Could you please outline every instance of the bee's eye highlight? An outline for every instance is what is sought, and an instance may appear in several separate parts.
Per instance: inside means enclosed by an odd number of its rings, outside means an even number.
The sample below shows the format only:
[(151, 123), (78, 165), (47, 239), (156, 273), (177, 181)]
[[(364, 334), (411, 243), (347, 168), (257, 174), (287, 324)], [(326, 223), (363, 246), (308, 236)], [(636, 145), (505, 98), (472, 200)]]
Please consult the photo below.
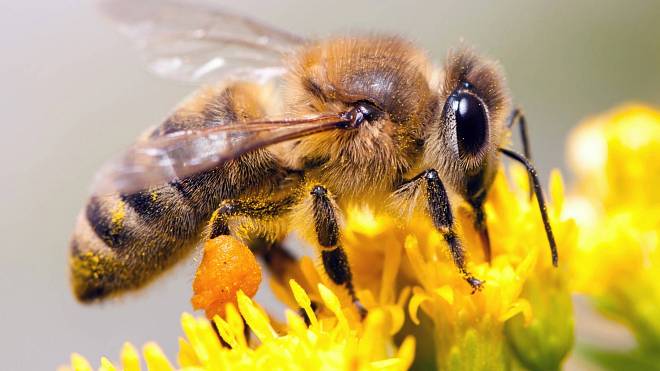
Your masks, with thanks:
[(448, 118), (455, 121), (457, 149), (459, 155), (474, 155), (478, 153), (486, 143), (488, 136), (488, 117), (484, 106), (481, 100), (471, 93), (467, 92), (459, 92), (450, 96), (447, 102), (447, 110)]

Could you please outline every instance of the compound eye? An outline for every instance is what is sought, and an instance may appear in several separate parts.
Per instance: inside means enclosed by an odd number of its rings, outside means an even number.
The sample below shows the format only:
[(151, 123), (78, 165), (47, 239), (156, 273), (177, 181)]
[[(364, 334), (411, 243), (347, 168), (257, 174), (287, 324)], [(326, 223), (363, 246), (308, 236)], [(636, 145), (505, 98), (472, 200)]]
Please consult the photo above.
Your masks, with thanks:
[(459, 92), (449, 97), (448, 102), (448, 112), (455, 120), (457, 148), (459, 155), (475, 155), (483, 148), (487, 141), (488, 135), (488, 117), (484, 106), (481, 100), (471, 93), (467, 92)]

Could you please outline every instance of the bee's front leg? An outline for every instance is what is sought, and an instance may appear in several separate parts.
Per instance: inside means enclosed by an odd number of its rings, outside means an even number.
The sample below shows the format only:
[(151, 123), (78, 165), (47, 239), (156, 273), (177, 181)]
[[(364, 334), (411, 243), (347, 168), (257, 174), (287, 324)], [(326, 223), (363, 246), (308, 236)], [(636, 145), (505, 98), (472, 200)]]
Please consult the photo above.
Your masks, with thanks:
[(329, 196), (326, 188), (320, 185), (316, 185), (311, 189), (314, 226), (318, 242), (322, 250), (321, 255), (324, 268), (329, 277), (334, 283), (346, 287), (354, 302), (359, 305), (354, 289), (352, 279), (352, 275), (346, 254), (339, 242), (340, 234), (338, 219), (338, 209)]
[[(530, 145), (528, 136), (527, 123), (526, 118), (521, 108), (514, 109), (509, 118), (507, 126), (509, 129), (513, 129), (513, 126), (517, 123), (519, 128), (520, 136), (523, 148), (523, 152), (526, 159), (527, 159), (531, 162), (532, 157)], [(528, 178), (529, 190), (529, 199), (532, 200), (534, 194), (533, 181), (532, 177), (530, 175)]]
[(415, 186), (415, 183), (425, 183), (426, 187), (427, 206), (428, 212), (436, 229), (442, 234), (448, 245), (454, 263), (469, 284), (473, 289), (473, 293), (481, 289), (484, 281), (480, 280), (475, 277), (467, 270), (465, 262), (465, 252), (461, 242), (455, 231), (455, 225), (454, 218), (448, 196), (444, 186), (436, 170), (432, 169), (428, 169), (419, 174), (409, 181), (405, 182), (403, 187)]

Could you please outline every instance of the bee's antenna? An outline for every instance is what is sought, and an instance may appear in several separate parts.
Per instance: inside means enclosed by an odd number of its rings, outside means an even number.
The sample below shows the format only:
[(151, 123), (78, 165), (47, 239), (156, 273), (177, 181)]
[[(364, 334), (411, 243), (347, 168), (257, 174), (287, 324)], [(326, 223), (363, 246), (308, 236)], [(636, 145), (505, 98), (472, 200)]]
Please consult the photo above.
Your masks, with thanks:
[(533, 184), (533, 189), (536, 196), (541, 214), (550, 248), (551, 250), (553, 266), (558, 267), (558, 256), (556, 243), (554, 237), (547, 213), (547, 208), (540, 183), (535, 169), (529, 160), (523, 155), (511, 150), (504, 148), (499, 148), (499, 151), (510, 158), (519, 162), (524, 165)]

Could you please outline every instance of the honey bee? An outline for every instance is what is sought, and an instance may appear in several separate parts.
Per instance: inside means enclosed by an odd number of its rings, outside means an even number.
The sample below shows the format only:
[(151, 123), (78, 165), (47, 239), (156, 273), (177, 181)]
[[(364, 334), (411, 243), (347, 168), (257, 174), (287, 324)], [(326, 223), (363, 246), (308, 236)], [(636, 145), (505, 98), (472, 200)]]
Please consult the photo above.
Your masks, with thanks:
[[(209, 6), (178, 1), (154, 1), (109, 0), (102, 3), (107, 13), (138, 41), (153, 72), (165, 77), (207, 84), (177, 108), (169, 117), (99, 171), (88, 203), (79, 216), (70, 244), (70, 262), (73, 292), (80, 301), (89, 302), (143, 286), (190, 251), (201, 240), (227, 235), (245, 240), (261, 238), (276, 244), (295, 228), (311, 234), (329, 278), (355, 297), (349, 261), (341, 243), (342, 210), (353, 204), (367, 205), (374, 210), (409, 215), (394, 209), (407, 209), (429, 218), (445, 240), (458, 272), (476, 292), (484, 282), (468, 271), (463, 244), (456, 232), (451, 199), (463, 199), (474, 209), (474, 225), (482, 239), (486, 259), (490, 259), (490, 243), (483, 206), (502, 154), (520, 162), (526, 166), (547, 232), (553, 264), (557, 266), (557, 252), (537, 175), (529, 159), (524, 116), (517, 110), (510, 116), (510, 103), (499, 66), (464, 48), (451, 51), (443, 67), (435, 67), (421, 50), (399, 37), (373, 35), (309, 40)], [(523, 135), (525, 155), (503, 147), (514, 123), (519, 123)]]

